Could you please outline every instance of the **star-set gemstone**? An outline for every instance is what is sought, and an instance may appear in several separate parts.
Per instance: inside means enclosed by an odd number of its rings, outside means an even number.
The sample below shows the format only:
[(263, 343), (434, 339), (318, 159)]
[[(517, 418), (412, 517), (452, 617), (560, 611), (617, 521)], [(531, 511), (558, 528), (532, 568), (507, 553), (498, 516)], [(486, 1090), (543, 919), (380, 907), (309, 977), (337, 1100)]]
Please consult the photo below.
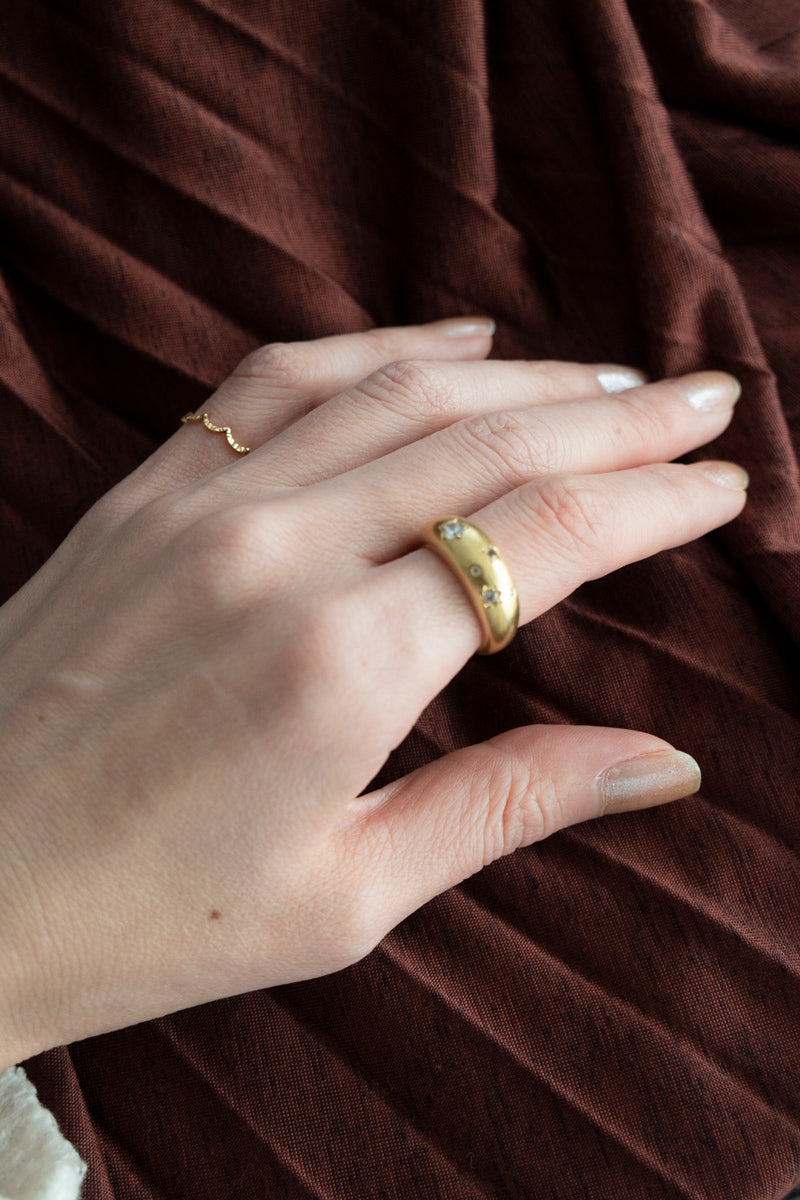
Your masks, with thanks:
[(473, 525), (468, 518), (457, 515), (445, 515), (428, 523), (421, 531), (421, 539), (452, 571), (462, 584), (481, 625), (483, 640), (477, 652), (482, 655), (495, 653), (507, 646), (516, 632), (519, 615), (517, 592), (500, 552), (483, 530)]

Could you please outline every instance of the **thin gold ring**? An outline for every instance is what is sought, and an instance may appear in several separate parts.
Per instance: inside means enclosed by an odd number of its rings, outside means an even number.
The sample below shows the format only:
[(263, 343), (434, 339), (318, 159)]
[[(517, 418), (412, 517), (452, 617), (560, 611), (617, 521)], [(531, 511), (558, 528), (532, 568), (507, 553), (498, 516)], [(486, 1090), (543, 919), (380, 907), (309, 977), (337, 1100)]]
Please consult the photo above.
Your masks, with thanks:
[(228, 443), (235, 452), (244, 455), (250, 453), (250, 448), (244, 446), (238, 443), (234, 438), (230, 427), (217, 425), (213, 423), (207, 413), (199, 414), (193, 413), (189, 413), (181, 418), (181, 423), (194, 422), (202, 422), (204, 426), (212, 432), (224, 434)]
[(513, 579), (497, 548), (488, 536), (462, 516), (450, 516), (430, 522), (421, 532), (420, 537), (424, 545), (433, 550), (458, 578), (468, 595), (482, 628), (484, 640), (477, 653), (485, 655), (495, 653), (509, 644), (517, 630), (519, 618), (519, 598)]

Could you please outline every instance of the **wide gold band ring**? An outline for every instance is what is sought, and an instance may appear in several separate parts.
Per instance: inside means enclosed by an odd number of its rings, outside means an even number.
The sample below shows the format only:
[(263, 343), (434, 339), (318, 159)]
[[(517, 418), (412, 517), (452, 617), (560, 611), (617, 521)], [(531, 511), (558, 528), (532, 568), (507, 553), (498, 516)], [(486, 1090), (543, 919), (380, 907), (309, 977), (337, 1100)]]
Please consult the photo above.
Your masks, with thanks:
[(492, 654), (508, 645), (516, 633), (519, 617), (519, 603), (517, 591), (511, 575), (494, 543), (478, 528), (462, 517), (452, 516), (436, 520), (425, 526), (420, 535), (422, 543), (432, 549), (455, 574), (464, 588), (474, 608), (484, 634), (484, 640), (477, 653)]

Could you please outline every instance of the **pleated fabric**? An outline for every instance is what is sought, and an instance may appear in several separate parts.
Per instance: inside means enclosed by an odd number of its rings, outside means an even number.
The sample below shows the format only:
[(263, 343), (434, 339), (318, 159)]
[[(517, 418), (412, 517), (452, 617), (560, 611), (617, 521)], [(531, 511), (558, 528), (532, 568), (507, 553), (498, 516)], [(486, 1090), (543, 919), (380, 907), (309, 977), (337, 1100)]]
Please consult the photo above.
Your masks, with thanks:
[(800, 696), (800, 138), (800, 10), (795, 0), (435, 0), (16, 0), (0, 7), (0, 513), (4, 597), (35, 572), (90, 503), (149, 454), (255, 345), (466, 313), (490, 313), (499, 323), (494, 357), (629, 362), (659, 377), (707, 367), (732, 371), (745, 388), (732, 425), (705, 456), (740, 460), (753, 477), (745, 515), (716, 534), (591, 583), (520, 633), (502, 656), (473, 660), (426, 712), (381, 773), (382, 783), (455, 748), (530, 721), (606, 724), (650, 730), (697, 756), (705, 772), (701, 795), (667, 807), (580, 825), (500, 861), (415, 913), (360, 964), (328, 978), (233, 998), (43, 1054), (25, 1068), (89, 1166), (85, 1200), (578, 1200), (780, 1200), (800, 1178)]

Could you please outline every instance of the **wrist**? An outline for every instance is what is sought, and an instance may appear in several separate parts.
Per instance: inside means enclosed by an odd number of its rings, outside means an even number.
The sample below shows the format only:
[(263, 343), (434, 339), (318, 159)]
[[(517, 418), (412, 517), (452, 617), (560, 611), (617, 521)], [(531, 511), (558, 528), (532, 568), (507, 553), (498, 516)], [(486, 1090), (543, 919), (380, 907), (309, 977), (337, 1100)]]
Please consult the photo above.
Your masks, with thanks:
[(58, 1019), (62, 1006), (57, 999), (62, 968), (60, 948), (48, 927), (44, 897), (47, 888), (31, 858), (31, 839), (25, 839), (21, 832), (27, 826), (37, 829), (36, 848), (41, 849), (48, 842), (47, 829), (36, 820), (41, 796), (30, 738), (25, 738), (19, 723), (25, 723), (25, 703), (19, 706), (12, 722), (5, 721), (0, 728), (0, 977), (4, 983), (0, 992), (0, 1071), (67, 1040)]

